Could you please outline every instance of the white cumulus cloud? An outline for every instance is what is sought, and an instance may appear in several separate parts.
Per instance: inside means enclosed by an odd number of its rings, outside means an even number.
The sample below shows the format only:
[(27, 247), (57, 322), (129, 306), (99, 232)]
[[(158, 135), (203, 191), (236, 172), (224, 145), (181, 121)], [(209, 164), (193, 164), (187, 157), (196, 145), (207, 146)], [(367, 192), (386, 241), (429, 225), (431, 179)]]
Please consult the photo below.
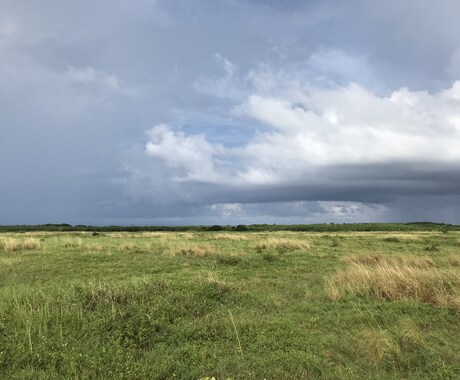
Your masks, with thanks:
[(321, 89), (305, 87), (303, 92), (289, 93), (282, 97), (272, 97), (251, 95), (245, 104), (239, 107), (239, 113), (263, 123), (272, 128), (269, 132), (260, 134), (244, 148), (245, 161), (248, 167), (244, 178), (250, 180), (252, 172), (257, 172), (257, 177), (271, 178), (275, 182), (288, 174), (303, 173), (307, 168), (341, 165), (360, 165), (398, 163), (404, 164), (431, 163), (459, 165), (460, 161), (460, 82), (455, 82), (451, 88), (432, 94), (422, 91), (416, 93), (405, 88), (395, 91), (388, 96), (381, 97), (356, 84), (328, 89)]
[[(172, 167), (182, 169), (188, 174), (181, 179), (238, 184), (287, 184), (308, 178), (310, 172), (343, 165), (359, 167), (396, 164), (402, 167), (419, 166), (425, 164), (459, 166), (460, 159), (460, 80), (448, 88), (433, 94), (423, 91), (412, 91), (406, 88), (399, 89), (386, 96), (379, 96), (362, 86), (356, 84), (328, 89), (297, 85), (276, 96), (251, 94), (235, 113), (249, 121), (253, 120), (266, 125), (267, 129), (261, 130), (245, 145), (235, 148), (224, 148), (219, 144), (209, 142), (204, 135), (188, 135), (183, 132), (176, 132), (163, 124), (152, 129), (146, 150), (148, 154), (159, 158)], [(231, 169), (219, 163), (232, 158), (234, 163)]]
[(217, 158), (224, 150), (221, 145), (209, 143), (203, 135), (196, 135), (188, 136), (181, 132), (173, 131), (168, 125), (161, 124), (154, 127), (148, 132), (149, 140), (146, 145), (145, 150), (149, 156), (156, 157), (162, 160), (168, 167), (176, 169), (184, 169), (185, 175), (179, 176), (175, 179), (215, 182), (222, 179), (215, 166)]

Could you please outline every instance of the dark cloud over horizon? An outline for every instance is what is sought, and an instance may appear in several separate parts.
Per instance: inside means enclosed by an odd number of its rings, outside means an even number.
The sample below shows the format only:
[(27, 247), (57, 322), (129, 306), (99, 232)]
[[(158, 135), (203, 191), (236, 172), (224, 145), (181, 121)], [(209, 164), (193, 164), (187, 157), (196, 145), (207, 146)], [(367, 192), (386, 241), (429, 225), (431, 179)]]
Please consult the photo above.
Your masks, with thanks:
[(460, 224), (460, 28), (457, 20), (459, 1), (315, 1), (163, 0), (79, 2), (5, 0), (0, 5), (0, 224), (63, 222), (93, 224), (209, 224), (427, 220)]

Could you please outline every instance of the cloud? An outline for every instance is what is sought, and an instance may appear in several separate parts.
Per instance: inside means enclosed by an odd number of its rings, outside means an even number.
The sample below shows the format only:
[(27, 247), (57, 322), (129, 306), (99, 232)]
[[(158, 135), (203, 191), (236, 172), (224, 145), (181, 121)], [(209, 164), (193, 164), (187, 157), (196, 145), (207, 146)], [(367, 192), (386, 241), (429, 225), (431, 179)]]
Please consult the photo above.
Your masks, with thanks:
[(216, 169), (219, 165), (217, 157), (225, 151), (221, 144), (211, 144), (201, 135), (196, 135), (188, 136), (181, 132), (176, 132), (163, 123), (152, 128), (148, 133), (149, 139), (145, 148), (146, 153), (150, 156), (160, 158), (169, 168), (182, 169), (186, 176), (175, 177), (176, 180), (187, 181), (204, 181), (212, 183), (218, 181), (222, 181), (222, 177)]
[(367, 59), (364, 55), (356, 55), (350, 54), (343, 50), (329, 47), (323, 47), (312, 53), (307, 61), (309, 66), (327, 83), (340, 83), (347, 84), (351, 82), (369, 83), (372, 75), (371, 70), (368, 64)]
[(286, 163), (296, 171), (308, 166), (357, 165), (395, 163), (412, 163), (423, 162), (457, 164), (460, 159), (460, 99), (460, 82), (455, 82), (451, 88), (432, 94), (425, 92), (414, 92), (404, 88), (393, 92), (387, 97), (380, 97), (363, 87), (355, 84), (331, 89), (306, 88), (300, 93), (288, 94), (283, 98), (273, 98), (255, 95), (251, 95), (246, 103), (239, 108), (239, 112), (271, 127), (273, 131), (261, 135), (245, 148), (253, 163), (267, 171), (271, 171), (263, 162), (278, 162), (286, 171)]
[(88, 85), (94, 85), (99, 86), (115, 91), (121, 91), (121, 87), (118, 78), (103, 71), (97, 70), (92, 67), (76, 68), (72, 66), (69, 66), (65, 74), (66, 77), (70, 83), (74, 83)]
[(319, 201), (295, 201), (293, 202), (259, 203), (227, 203), (211, 204), (203, 209), (202, 215), (210, 221), (217, 221), (222, 224), (232, 224), (241, 223), (245, 224), (260, 223), (274, 223), (272, 221), (292, 223), (327, 223), (333, 221), (341, 223), (353, 221), (356, 222), (367, 222), (379, 220), (388, 220), (390, 212), (386, 206), (378, 204), (355, 202)]
[(245, 206), (241, 204), (237, 203), (223, 203), (221, 204), (213, 204), (208, 206), (210, 211), (214, 213), (223, 218), (241, 218), (247, 216)]
[(388, 209), (384, 205), (355, 202), (348, 202), (326, 201), (319, 201), (318, 203), (321, 208), (328, 214), (332, 214), (332, 217), (352, 220), (355, 219), (355, 216), (359, 216), (363, 220), (372, 220), (385, 218), (383, 214), (388, 213)]
[[(458, 154), (458, 93), (460, 36), (457, 16), (460, 4), (457, 0), (438, 2), (423, 0), (372, 2), (359, 0), (291, 1), (196, 0), (140, 1), (113, 0), (67, 2), (14, 0), (0, 2), (0, 169), (4, 186), (0, 186), (0, 223), (19, 223), (61, 221), (92, 223), (194, 223), (238, 220), (310, 221), (349, 217), (359, 221), (358, 213), (370, 217), (363, 207), (340, 207), (348, 217), (323, 210), (316, 201), (358, 205), (383, 204), (390, 210), (374, 217), (402, 220), (408, 215), (424, 219), (458, 220), (460, 177)], [(151, 134), (143, 132), (155, 125)]]
[(244, 95), (244, 93), (240, 87), (241, 85), (241, 79), (238, 75), (238, 69), (235, 64), (218, 53), (213, 54), (214, 61), (219, 69), (218, 73), (214, 75), (203, 75), (193, 82), (193, 88), (199, 93), (212, 96), (212, 97), (230, 99), (241, 99)]
[[(237, 107), (235, 113), (239, 116), (265, 125), (267, 129), (258, 133), (244, 145), (236, 148), (224, 148), (221, 144), (211, 143), (202, 135), (188, 135), (183, 132), (176, 132), (165, 126), (156, 127), (150, 133), (150, 140), (147, 144), (147, 153), (160, 159), (167, 165), (184, 171), (183, 181), (196, 181), (236, 186), (299, 186), (306, 187), (320, 184), (327, 187), (320, 173), (330, 177), (330, 186), (337, 186), (337, 181), (343, 182), (355, 178), (358, 173), (372, 168), (398, 166), (397, 170), (380, 170), (374, 176), (374, 184), (382, 180), (390, 180), (396, 171), (408, 174), (423, 168), (426, 173), (435, 173), (442, 167), (459, 170), (460, 153), (460, 82), (455, 82), (450, 88), (434, 93), (412, 91), (402, 88), (385, 97), (379, 96), (362, 86), (355, 84), (327, 89), (298, 84), (277, 97), (253, 94), (241, 105)], [(220, 163), (225, 161), (232, 162), (231, 169)], [(419, 178), (420, 182), (431, 181), (426, 175)], [(423, 189), (414, 181), (412, 190)], [(338, 167), (347, 167), (347, 171), (337, 171)], [(394, 187), (402, 185), (395, 182)]]

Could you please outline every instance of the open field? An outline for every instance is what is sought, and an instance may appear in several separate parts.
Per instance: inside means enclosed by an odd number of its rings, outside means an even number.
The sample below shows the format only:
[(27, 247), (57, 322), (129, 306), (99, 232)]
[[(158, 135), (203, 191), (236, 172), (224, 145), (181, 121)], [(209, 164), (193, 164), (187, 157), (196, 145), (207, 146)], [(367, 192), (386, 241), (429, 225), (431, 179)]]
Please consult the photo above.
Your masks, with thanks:
[(0, 234), (0, 377), (21, 379), (78, 378), (118, 378), (197, 379), (213, 376), (217, 379), (416, 378), (460, 379), (460, 231), (438, 231), (413, 232), (299, 232), (275, 231), (269, 232), (201, 231), (167, 232), (34, 232)]

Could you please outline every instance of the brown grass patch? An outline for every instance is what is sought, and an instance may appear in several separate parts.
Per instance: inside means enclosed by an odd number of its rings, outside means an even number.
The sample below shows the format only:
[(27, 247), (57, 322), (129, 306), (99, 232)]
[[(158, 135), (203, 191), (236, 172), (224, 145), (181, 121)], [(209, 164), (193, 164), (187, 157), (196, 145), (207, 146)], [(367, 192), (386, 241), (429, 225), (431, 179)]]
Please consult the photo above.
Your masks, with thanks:
[(329, 297), (334, 300), (338, 300), (347, 294), (391, 301), (406, 300), (415, 300), (439, 306), (460, 308), (460, 272), (449, 269), (439, 269), (433, 266), (431, 262), (425, 258), (410, 257), (406, 258), (398, 257), (387, 257), (378, 256), (378, 261), (371, 257), (358, 259), (351, 257), (349, 264), (346, 268), (338, 270), (326, 283), (326, 290)]

